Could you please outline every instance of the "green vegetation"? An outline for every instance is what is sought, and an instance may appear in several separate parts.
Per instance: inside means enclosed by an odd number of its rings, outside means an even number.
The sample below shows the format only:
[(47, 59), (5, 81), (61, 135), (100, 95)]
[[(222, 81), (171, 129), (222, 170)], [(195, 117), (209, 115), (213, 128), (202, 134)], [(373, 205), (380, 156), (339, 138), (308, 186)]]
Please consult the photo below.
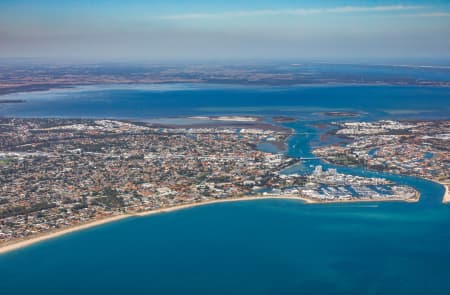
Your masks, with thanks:
[(94, 205), (98, 205), (110, 208), (117, 208), (124, 207), (125, 205), (123, 198), (118, 196), (118, 192), (114, 189), (110, 187), (108, 187), (103, 190), (104, 195), (103, 197), (99, 197), (94, 200), (93, 203)]
[(363, 165), (365, 164), (361, 161), (360, 161), (353, 157), (351, 157), (344, 155), (339, 155), (333, 159), (333, 163), (340, 165), (349, 166), (356, 166)]
[(137, 192), (135, 190), (133, 193), (133, 198), (137, 199), (142, 200), (143, 196)]
[(57, 205), (53, 203), (41, 202), (39, 203), (34, 204), (30, 207), (20, 206), (11, 207), (0, 211), (0, 218), (5, 218), (18, 215), (22, 215), (40, 211), (53, 208)]
[(123, 207), (125, 206), (124, 201), (122, 197), (110, 196), (106, 196), (104, 197), (100, 197), (95, 199), (93, 202), (94, 205), (98, 205), (110, 208), (116, 208)]
[(307, 177), (303, 176), (295, 178), (295, 180), (293, 184), (294, 185), (302, 186), (306, 184), (307, 182)]
[(103, 192), (105, 196), (110, 197), (117, 197), (118, 193), (116, 190), (110, 187), (106, 187)]
[(77, 211), (88, 207), (88, 204), (84, 203), (79, 203), (81, 204), (75, 204), (72, 208), (72, 210)]
[(0, 158), (0, 166), (6, 166), (10, 165), (13, 161), (12, 159), (6, 158)]

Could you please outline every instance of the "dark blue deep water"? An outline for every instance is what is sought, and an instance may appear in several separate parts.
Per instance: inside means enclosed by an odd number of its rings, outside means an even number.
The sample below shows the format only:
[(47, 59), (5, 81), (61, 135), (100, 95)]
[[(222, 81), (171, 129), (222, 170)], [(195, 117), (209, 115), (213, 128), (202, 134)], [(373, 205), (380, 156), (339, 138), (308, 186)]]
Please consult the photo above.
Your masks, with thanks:
[[(376, 175), (414, 186), (422, 192), (420, 203), (383, 203), (308, 205), (292, 200), (264, 200), (210, 205), (147, 217), (135, 217), (68, 235), (0, 256), (0, 295), (41, 294), (328, 294), (429, 294), (450, 294), (450, 206), (440, 204), (444, 188), (434, 183), (409, 177), (364, 171), (357, 168), (338, 167), (339, 171), (362, 175)], [(147, 89), (89, 89), (13, 95), (9, 97), (27, 98), (26, 104), (0, 105), (0, 116), (45, 117), (97, 117), (146, 118), (207, 114), (284, 114), (299, 117), (299, 122), (285, 124), (305, 134), (290, 137), (288, 154), (294, 156), (310, 156), (310, 143), (318, 140), (318, 132), (310, 124), (332, 120), (316, 113), (325, 110), (346, 110), (363, 111), (365, 120), (384, 118), (450, 118), (450, 91), (446, 88), (431, 88), (380, 86), (296, 87), (286, 88), (200, 87), (195, 85), (151, 86)], [(319, 162), (313, 161), (292, 168), (290, 172), (306, 171)]]
[(420, 113), (424, 116), (448, 116), (450, 111), (450, 89), (445, 87), (355, 86), (300, 86), (284, 87), (203, 85), (189, 84), (171, 84), (173, 85), (137, 86), (110, 86), (82, 87), (74, 89), (43, 92), (12, 94), (1, 97), (5, 99), (24, 99), (27, 103), (19, 104), (0, 104), (0, 116), (43, 117), (89, 117), (144, 118), (195, 115), (228, 114), (254, 114), (279, 115), (279, 113), (305, 116), (315, 111), (340, 110), (362, 110), (374, 115), (392, 114), (406, 116), (415, 116)]

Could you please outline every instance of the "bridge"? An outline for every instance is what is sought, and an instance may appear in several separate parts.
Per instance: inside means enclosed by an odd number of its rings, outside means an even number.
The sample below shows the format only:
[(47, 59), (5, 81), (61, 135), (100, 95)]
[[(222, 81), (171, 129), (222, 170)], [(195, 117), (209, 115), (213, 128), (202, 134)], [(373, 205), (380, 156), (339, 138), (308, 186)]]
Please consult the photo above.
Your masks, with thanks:
[(332, 159), (337, 158), (332, 156), (328, 156), (326, 157), (300, 157), (296, 159), (301, 160), (315, 160), (328, 159)]

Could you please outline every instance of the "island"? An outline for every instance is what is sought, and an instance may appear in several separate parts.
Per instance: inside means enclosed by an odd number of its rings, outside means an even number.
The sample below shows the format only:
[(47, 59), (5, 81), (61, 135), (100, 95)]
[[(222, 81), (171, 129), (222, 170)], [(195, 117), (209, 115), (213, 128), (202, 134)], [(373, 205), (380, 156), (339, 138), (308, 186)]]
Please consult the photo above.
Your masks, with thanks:
[(284, 116), (274, 116), (276, 117), (272, 117), (272, 121), (274, 122), (281, 123), (287, 123), (296, 122), (297, 120), (296, 118)]
[(334, 117), (357, 117), (361, 116), (361, 113), (357, 112), (349, 111), (329, 111), (327, 112), (322, 112), (321, 114), (325, 115), (323, 116)]
[(232, 122), (251, 122), (262, 121), (262, 117), (248, 116), (194, 116), (192, 117), (188, 117), (191, 119), (204, 120)]

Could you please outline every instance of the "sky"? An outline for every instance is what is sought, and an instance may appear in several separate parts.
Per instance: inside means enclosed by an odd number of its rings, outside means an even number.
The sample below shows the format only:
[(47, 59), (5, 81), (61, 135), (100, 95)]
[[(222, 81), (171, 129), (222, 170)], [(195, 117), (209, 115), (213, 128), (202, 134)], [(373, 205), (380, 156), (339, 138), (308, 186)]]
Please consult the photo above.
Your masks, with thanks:
[(33, 58), (139, 60), (246, 59), (320, 59), (421, 58), (450, 59), (450, 1), (427, 0), (384, 1), (268, 0), (195, 0), (191, 1), (173, 0), (92, 0), (0, 0), (0, 58)]

